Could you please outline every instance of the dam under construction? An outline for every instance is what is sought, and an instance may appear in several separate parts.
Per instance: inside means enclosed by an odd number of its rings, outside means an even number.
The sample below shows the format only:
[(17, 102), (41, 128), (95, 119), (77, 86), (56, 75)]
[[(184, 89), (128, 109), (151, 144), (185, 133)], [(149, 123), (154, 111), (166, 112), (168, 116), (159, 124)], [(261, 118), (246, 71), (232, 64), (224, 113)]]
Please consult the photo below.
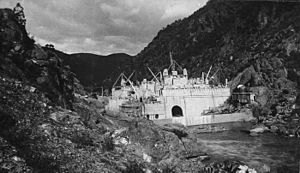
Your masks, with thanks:
[[(154, 78), (151, 81), (143, 80), (140, 85), (134, 85), (130, 80), (131, 74), (128, 78), (122, 73), (117, 80), (112, 89), (112, 96), (107, 107), (108, 110), (117, 112), (121, 112), (130, 116), (142, 116), (153, 121), (158, 124), (178, 123), (187, 126), (241, 121), (248, 121), (253, 119), (251, 112), (214, 113), (213, 110), (223, 105), (231, 96), (231, 91), (228, 85), (227, 78), (224, 84), (211, 85), (209, 82), (215, 75), (209, 76), (212, 67), (211, 66), (207, 74), (203, 73), (202, 74), (201, 78), (188, 78), (188, 71), (180, 66), (172, 59), (172, 55), (170, 53), (170, 58), (171, 64), (168, 69), (164, 69), (162, 74), (161, 71), (156, 75), (149, 69)], [(175, 69), (176, 65), (179, 67), (182, 72), (180, 75)], [(121, 83), (121, 86), (115, 86), (120, 79)]]

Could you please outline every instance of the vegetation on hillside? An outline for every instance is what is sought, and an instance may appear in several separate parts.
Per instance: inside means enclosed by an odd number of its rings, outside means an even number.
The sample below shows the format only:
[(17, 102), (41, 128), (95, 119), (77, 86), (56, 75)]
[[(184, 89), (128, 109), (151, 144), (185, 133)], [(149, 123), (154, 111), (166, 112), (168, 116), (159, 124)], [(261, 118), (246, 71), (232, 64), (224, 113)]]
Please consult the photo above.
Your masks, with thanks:
[[(202, 72), (207, 72), (212, 65), (212, 74), (218, 71), (214, 79), (220, 82), (224, 82), (227, 77), (231, 82), (230, 84), (232, 89), (241, 84), (247, 86), (252, 87), (252, 91), (256, 94), (257, 105), (254, 112), (258, 116), (259, 122), (264, 122), (270, 126), (274, 125), (269, 121), (276, 122), (275, 125), (288, 122), (292, 119), (299, 120), (297, 110), (299, 103), (298, 91), (300, 84), (300, 4), (296, 2), (285, 3), (281, 2), (253, 1), (215, 1), (211, 0), (203, 7), (190, 16), (181, 20), (174, 22), (158, 32), (157, 36), (136, 56), (134, 69), (137, 71), (137, 78), (143, 78), (150, 75), (147, 70), (148, 65), (155, 73), (169, 66), (169, 52), (172, 52), (174, 58), (179, 64), (188, 69), (190, 77), (199, 77)], [(299, 123), (297, 120), (292, 126), (288, 125), (279, 132), (284, 134), (295, 136), (297, 132), (293, 131), (299, 127)]]

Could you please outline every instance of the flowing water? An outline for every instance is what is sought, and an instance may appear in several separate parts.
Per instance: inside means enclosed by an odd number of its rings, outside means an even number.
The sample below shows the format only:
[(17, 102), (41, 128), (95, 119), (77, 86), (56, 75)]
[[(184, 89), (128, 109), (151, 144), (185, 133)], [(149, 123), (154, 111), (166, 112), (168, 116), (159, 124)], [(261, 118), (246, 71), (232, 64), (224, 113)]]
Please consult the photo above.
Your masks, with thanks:
[(231, 159), (243, 161), (252, 167), (259, 171), (259, 170), (266, 169), (266, 167), (270, 167), (272, 172), (279, 167), (284, 167), (285, 173), (294, 172), (299, 173), (300, 161), (300, 139), (280, 137), (270, 133), (266, 133), (256, 137), (252, 137), (248, 134), (240, 130), (249, 129), (249, 123), (230, 123), (221, 125), (229, 129), (228, 131), (216, 133), (197, 134), (197, 141), (199, 145), (203, 151), (209, 153), (211, 156), (211, 161), (216, 161), (220, 160)]

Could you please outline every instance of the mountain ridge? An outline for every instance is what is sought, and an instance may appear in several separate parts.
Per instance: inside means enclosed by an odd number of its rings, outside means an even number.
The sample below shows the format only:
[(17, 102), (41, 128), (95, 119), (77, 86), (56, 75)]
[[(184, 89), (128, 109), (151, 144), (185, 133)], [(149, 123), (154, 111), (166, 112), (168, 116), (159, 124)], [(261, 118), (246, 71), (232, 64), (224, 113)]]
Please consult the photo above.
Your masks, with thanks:
[(91, 53), (76, 53), (68, 54), (54, 49), (55, 52), (63, 59), (65, 64), (70, 66), (71, 71), (75, 73), (82, 84), (87, 89), (91, 89), (91, 90), (95, 89), (99, 91), (101, 87), (110, 88), (114, 79), (119, 75), (119, 71), (121, 71), (120, 67), (124, 64), (128, 64), (128, 61), (132, 61), (133, 57), (125, 53), (115, 53), (108, 55), (99, 55)]

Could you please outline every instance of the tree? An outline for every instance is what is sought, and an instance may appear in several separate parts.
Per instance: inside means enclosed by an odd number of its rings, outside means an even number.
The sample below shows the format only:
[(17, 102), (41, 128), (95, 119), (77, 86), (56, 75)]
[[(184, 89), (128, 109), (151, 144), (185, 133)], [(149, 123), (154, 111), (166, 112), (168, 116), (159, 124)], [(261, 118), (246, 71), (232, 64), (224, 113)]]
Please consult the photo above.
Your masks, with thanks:
[(50, 44), (46, 44), (45, 47), (50, 49), (54, 49), (54, 45)]
[(16, 15), (17, 19), (20, 24), (24, 26), (26, 25), (26, 21), (24, 13), (23, 9), (24, 11), (24, 8), (19, 4), (21, 3), (17, 3), (13, 10), (15, 15)]

